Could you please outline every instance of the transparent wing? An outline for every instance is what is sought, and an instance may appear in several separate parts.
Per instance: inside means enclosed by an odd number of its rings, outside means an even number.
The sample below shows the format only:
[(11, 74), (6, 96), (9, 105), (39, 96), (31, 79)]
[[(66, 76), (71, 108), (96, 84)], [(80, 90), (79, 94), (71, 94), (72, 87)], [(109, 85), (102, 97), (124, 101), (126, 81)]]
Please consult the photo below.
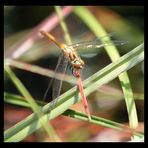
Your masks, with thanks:
[(75, 44), (69, 45), (70, 46), (74, 48), (76, 50), (84, 49), (99, 48), (106, 46), (118, 45), (118, 46), (126, 44), (128, 42), (123, 41), (119, 41), (113, 40), (109, 42), (110, 41), (106, 42), (108, 41), (104, 42), (101, 42), (100, 39), (95, 39), (95, 40), (87, 42), (83, 42)]
[[(48, 93), (48, 92), (52, 85), (52, 100), (53, 100), (59, 96), (60, 94), (61, 89), (62, 85), (63, 80), (62, 82), (62, 80), (58, 80), (53, 78), (49, 83), (43, 98), (44, 101), (46, 97)], [(55, 71), (56, 72), (64, 73), (66, 72), (67, 64), (68, 66), (68, 61), (64, 56), (62, 52), (61, 52), (56, 66)]]
[[(55, 71), (59, 73), (63, 73), (63, 75), (66, 71), (68, 63), (68, 59), (64, 56), (62, 52), (61, 53), (61, 54), (58, 61), (56, 68), (56, 70)], [(58, 97), (59, 97), (62, 86), (63, 81), (61, 80), (54, 79), (52, 89), (52, 98), (53, 100), (57, 98)], [(64, 79), (64, 75), (63, 78), (61, 79)]]

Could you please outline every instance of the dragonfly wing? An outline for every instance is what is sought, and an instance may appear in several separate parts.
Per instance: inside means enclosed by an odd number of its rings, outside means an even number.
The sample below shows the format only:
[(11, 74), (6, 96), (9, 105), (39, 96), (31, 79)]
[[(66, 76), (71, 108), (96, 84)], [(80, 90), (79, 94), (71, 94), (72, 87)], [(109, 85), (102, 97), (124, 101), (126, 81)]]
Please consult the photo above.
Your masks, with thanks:
[[(64, 56), (62, 52), (61, 53), (61, 54), (58, 60), (58, 62), (56, 67), (55, 72), (62, 73), (64, 74), (66, 72), (67, 67), (68, 63), (68, 59)], [(59, 97), (62, 86), (63, 81), (61, 80), (55, 79), (53, 81), (53, 85), (52, 90), (53, 88), (52, 93), (52, 98), (53, 100)], [(63, 76), (62, 80), (63, 79), (64, 79), (64, 75)]]
[[(45, 100), (45, 98), (46, 98), (50, 88), (51, 88), (52, 85), (52, 100), (58, 97), (60, 94), (62, 83), (62, 81), (60, 80), (58, 80), (54, 78), (52, 79), (51, 79), (46, 90), (44, 94), (43, 100)], [(61, 52), (56, 66), (55, 71), (55, 72), (59, 72), (63, 73), (62, 72), (64, 73), (66, 70), (68, 64), (68, 60), (64, 58), (64, 56), (62, 52)]]
[(84, 42), (71, 45), (69, 46), (72, 46), (75, 50), (86, 49), (97, 48), (101, 48), (107, 46), (117, 45), (118, 46), (126, 44), (128, 42), (122, 41), (117, 41), (115, 40), (102, 42), (98, 39), (88, 42)]

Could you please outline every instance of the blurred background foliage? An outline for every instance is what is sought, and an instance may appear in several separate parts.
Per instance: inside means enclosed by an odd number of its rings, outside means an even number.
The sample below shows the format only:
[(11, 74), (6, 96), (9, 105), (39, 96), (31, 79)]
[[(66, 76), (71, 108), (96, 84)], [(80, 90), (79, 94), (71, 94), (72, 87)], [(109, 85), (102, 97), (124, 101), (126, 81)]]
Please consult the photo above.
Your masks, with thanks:
[[(116, 33), (112, 38), (116, 40), (128, 41), (127, 45), (118, 47), (120, 54), (123, 55), (134, 48), (140, 44), (144, 41), (144, 6), (89, 6), (88, 8), (101, 23), (107, 31), (109, 33), (115, 32)], [(49, 16), (54, 12), (54, 8), (50, 6), (4, 6), (4, 53), (6, 54), (10, 47), (16, 43), (22, 40), (24, 36), (28, 34), (32, 29)], [(115, 120), (119, 122), (128, 122), (125, 104), (122, 93), (120, 84), (117, 78), (111, 82), (102, 87), (97, 91), (88, 96), (88, 99), (91, 104), (92, 112), (96, 112), (94, 114)], [(27, 62), (31, 62), (37, 65), (52, 69), (54, 70), (59, 53), (59, 49), (53, 44), (44, 39), (41, 39), (33, 44), (33, 46), (27, 52), (22, 55), (19, 59)], [(139, 119), (140, 122), (143, 122), (143, 114), (144, 73), (144, 65), (145, 64), (141, 63), (128, 71), (129, 76), (136, 101)], [(78, 51), (80, 55), (86, 61), (86, 65), (82, 73), (83, 79), (88, 77), (100, 69), (101, 69), (111, 62), (103, 50), (99, 51), (94, 49), (90, 51)], [(19, 70), (13, 69), (17, 74), (26, 87), (33, 96), (38, 99), (42, 99), (44, 93), (49, 82), (49, 78), (45, 78), (36, 74), (33, 74), (26, 71)], [(65, 18), (73, 43), (90, 40), (90, 38), (94, 39), (94, 37), (82, 21), (73, 13)], [(83, 122), (78, 124), (78, 128), (72, 127), (83, 132), (77, 132), (77, 135), (72, 134), (72, 130), (66, 129), (65, 134), (67, 134), (62, 136), (68, 139), (66, 141), (84, 141), (88, 139), (91, 129), (93, 133), (91, 133), (92, 141), (96, 134), (95, 130), (102, 130), (96, 126), (86, 124), (86, 129)], [(13, 119), (14, 121), (9, 117), (13, 117), (9, 110), (13, 109), (12, 105), (5, 105), (5, 128), (9, 128), (10, 124), (14, 124), (18, 119)], [(17, 94), (18, 93), (16, 89), (9, 80), (5, 77), (4, 81), (5, 87), (5, 91)], [(58, 24), (51, 32), (57, 38), (61, 41), (64, 42), (63, 32)], [(61, 136), (63, 132), (58, 125), (57, 121), (61, 122), (73, 124), (66, 118), (59, 117), (56, 122), (55, 118), (53, 122), (58, 132)], [(72, 84), (64, 83), (62, 91), (63, 92), (72, 87)], [(74, 109), (82, 111), (79, 103), (73, 107)], [(20, 115), (20, 110), (15, 108), (15, 113)], [(39, 138), (41, 138), (39, 133), (35, 134)], [(67, 73), (71, 74), (68, 68)], [(33, 141), (34, 139), (32, 140), (29, 139), (25, 141)], [(27, 113), (23, 117), (24, 109), (22, 112), (23, 118)], [(73, 123), (77, 122), (72, 120)], [(43, 131), (38, 131), (40, 133)], [(86, 134), (81, 134), (84, 132)]]

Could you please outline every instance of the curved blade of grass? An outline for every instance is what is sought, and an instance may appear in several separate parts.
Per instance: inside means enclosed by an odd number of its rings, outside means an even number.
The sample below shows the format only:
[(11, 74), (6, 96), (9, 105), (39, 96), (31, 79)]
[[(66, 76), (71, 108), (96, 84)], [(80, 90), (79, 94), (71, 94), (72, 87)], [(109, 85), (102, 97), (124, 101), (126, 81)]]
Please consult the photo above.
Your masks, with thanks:
[[(128, 79), (128, 74), (125, 72), (118, 76), (121, 84), (124, 95), (127, 108), (128, 115), (129, 119), (129, 124), (131, 128), (136, 128), (138, 125), (138, 121), (136, 108), (133, 96), (133, 94), (129, 78)], [(99, 22), (86, 8), (81, 6), (77, 6), (74, 11), (74, 12), (92, 31), (97, 37), (106, 36), (107, 36), (107, 32), (105, 31), (103, 27)], [(112, 61), (116, 61), (120, 56), (118, 51), (116, 47), (114, 46), (106, 46), (105, 49), (107, 53)], [(101, 39), (102, 43), (104, 41), (111, 41), (109, 37), (107, 38), (108, 37)]]
[(58, 73), (52, 70), (43, 68), (39, 66), (35, 65), (22, 62), (11, 59), (6, 59), (4, 62), (5, 64), (10, 65), (17, 68), (24, 70), (29, 71), (33, 73), (39, 74), (45, 76), (55, 78), (59, 80), (62, 80), (63, 74), (65, 79), (62, 81), (70, 82), (68, 83), (76, 84), (76, 81), (74, 77), (72, 76), (60, 73)]
[[(24, 97), (18, 95), (5, 92), (4, 93), (4, 102), (16, 105), (23, 106), (24, 107), (31, 108), (30, 104), (28, 104), (28, 103), (25, 99)], [(36, 100), (38, 101), (36, 101), (39, 106), (44, 106), (46, 103), (42, 101)]]
[(60, 24), (62, 29), (64, 33), (64, 37), (66, 42), (68, 45), (72, 44), (72, 43), (68, 29), (68, 28), (65, 22), (64, 23), (64, 18), (62, 14), (62, 10), (61, 10), (60, 6), (56, 6), (54, 7), (59, 18)]
[[(84, 90), (87, 97), (90, 93), (91, 93), (97, 89), (102, 85), (107, 83), (115, 78), (120, 74), (125, 71), (126, 71), (134, 66), (140, 62), (144, 59), (144, 44), (142, 44), (137, 47), (128, 53), (121, 57), (116, 61), (107, 66), (90, 77), (83, 82), (84, 86), (85, 90)], [(65, 93), (61, 95), (57, 101), (57, 102), (53, 107), (52, 103), (49, 103), (42, 108), (42, 112), (47, 114), (43, 116), (45, 116), (49, 118), (47, 119), (52, 119), (63, 113), (65, 111), (72, 105), (80, 101), (81, 99), (80, 95), (78, 91), (76, 86)], [(4, 135), (4, 139), (8, 141), (13, 141), (14, 139), (18, 141), (22, 140), (24, 138), (32, 133), (36, 130), (41, 127), (41, 125), (39, 121), (38, 123), (38, 119), (34, 113), (33, 114), (27, 117), (27, 118), (20, 122), (15, 125), (9, 129), (5, 131)], [(51, 110), (49, 114), (48, 111)]]
[[(122, 124), (120, 124), (116, 122), (99, 117), (93, 116), (92, 115), (92, 120), (91, 122), (95, 124), (97, 124), (110, 128), (118, 130), (125, 132), (133, 133), (134, 131), (134, 135), (139, 136), (139, 137), (143, 136), (143, 133), (141, 132), (135, 131), (126, 126)], [(9, 103), (22, 106), (24, 107), (31, 108), (29, 104), (20, 96), (8, 93), (4, 93), (4, 97), (6, 102)], [(69, 109), (65, 111), (62, 115), (70, 117), (77, 119), (83, 120), (86, 121), (87, 119), (86, 115), (82, 113)], [(42, 106), (46, 103), (39, 101), (37, 101), (38, 105)]]
[[(15, 75), (11, 70), (9, 66), (7, 65), (5, 65), (4, 68), (6, 72), (11, 79), (12, 81), (18, 89), (21, 94), (23, 95), (30, 105), (35, 114), (38, 116), (39, 121), (44, 128), (47, 133), (53, 142), (54, 141), (61, 141), (57, 135), (56, 134), (53, 128), (49, 123), (48, 125), (48, 119), (44, 117), (45, 118), (41, 118), (43, 117), (43, 113), (40, 110), (40, 108), (32, 97), (21, 82)], [(15, 139), (14, 140), (15, 142)]]

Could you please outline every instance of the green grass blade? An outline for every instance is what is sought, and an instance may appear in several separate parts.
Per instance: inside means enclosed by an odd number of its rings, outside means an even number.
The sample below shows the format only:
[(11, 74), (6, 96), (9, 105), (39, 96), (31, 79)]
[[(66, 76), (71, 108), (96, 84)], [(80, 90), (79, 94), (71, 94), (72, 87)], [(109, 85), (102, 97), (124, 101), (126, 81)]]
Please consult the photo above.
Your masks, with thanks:
[(72, 43), (68, 29), (68, 28), (66, 24), (62, 15), (61, 7), (59, 6), (55, 6), (55, 9), (57, 14), (59, 18), (61, 27), (64, 33), (64, 37), (66, 42), (69, 46), (70, 43), (71, 45)]
[[(17, 68), (20, 69), (28, 71), (34, 73), (52, 78), (57, 78), (55, 79), (61, 80), (65, 81), (69, 83), (76, 84), (76, 79), (72, 76), (64, 74), (55, 72), (55, 71), (44, 68), (41, 67), (36, 65), (30, 64), (23, 62), (18, 61), (11, 59), (5, 59), (4, 62), (9, 65)], [(64, 80), (62, 79), (63, 75), (64, 75), (65, 80), (64, 78)]]
[[(122, 124), (120, 124), (116, 122), (99, 117), (93, 116), (92, 117), (91, 123), (92, 123), (104, 126), (110, 128), (117, 130), (121, 130), (120, 131), (132, 133), (133, 131), (133, 130)], [(10, 103), (18, 105), (25, 107), (31, 108), (30, 106), (21, 96), (15, 95), (8, 93), (4, 93), (5, 101), (8, 103)], [(70, 117), (77, 119), (83, 120), (85, 121), (87, 120), (87, 116), (85, 114), (69, 109), (65, 111), (62, 115)], [(134, 131), (134, 135), (138, 136), (139, 137), (143, 136), (143, 135), (140, 131), (140, 134), (138, 131)], [(38, 105), (42, 106), (46, 103), (38, 101), (37, 100)]]
[[(136, 108), (133, 96), (133, 94), (130, 82), (128, 76), (129, 75), (125, 72), (120, 75), (119, 74), (119, 79), (121, 84), (125, 99), (128, 113), (129, 120), (129, 124), (131, 128), (136, 128), (138, 125), (138, 121)], [(74, 11), (75, 14), (87, 25), (94, 34), (98, 37), (106, 36), (107, 36), (107, 33), (103, 27), (99, 22), (86, 8), (81, 6), (77, 6)], [(114, 46), (106, 46), (105, 49), (107, 53), (112, 61), (116, 61), (120, 56), (118, 51), (116, 47)], [(108, 41), (110, 42), (110, 38), (108, 36), (108, 38), (106, 37), (105, 40), (104, 39), (101, 39), (103, 43), (103, 41)]]
[[(41, 118), (43, 117), (43, 113), (39, 110), (41, 109), (34, 100), (27, 90), (21, 82), (15, 75), (11, 70), (9, 66), (5, 64), (4, 67), (5, 70), (8, 75), (11, 79), (12, 81), (15, 85), (19, 91), (25, 98), (30, 105), (32, 109), (38, 117), (39, 121), (42, 125), (47, 133), (51, 139), (51, 140), (56, 141), (61, 141), (56, 134), (53, 128), (49, 123), (48, 125), (48, 119), (46, 118)], [(18, 137), (17, 136), (15, 140), (14, 138), (14, 141), (17, 140)], [(22, 135), (18, 135), (19, 137)], [(8, 141), (10, 140), (7, 140), (4, 142)]]
[[(83, 82), (84, 86), (85, 90), (84, 90), (87, 97), (90, 93), (91, 93), (96, 90), (102, 85), (107, 83), (115, 78), (120, 74), (126, 71), (134, 66), (144, 60), (144, 44), (142, 44), (137, 47), (128, 53), (121, 57), (116, 61), (107, 66), (90, 77)], [(65, 93), (60, 96), (59, 99), (55, 105), (53, 107), (52, 103), (49, 103), (42, 108), (42, 113), (47, 113), (45, 118), (52, 119), (63, 113), (65, 111), (72, 105), (80, 101), (81, 97), (76, 86)], [(33, 114), (29, 116), (25, 119), (6, 131), (5, 130), (4, 136), (5, 140), (13, 141), (17, 136), (18, 140), (17, 138), (18, 141), (22, 140), (26, 136), (32, 133), (42, 126), (41, 125), (39, 121), (38, 123), (38, 119), (34, 113)], [(19, 137), (21, 132), (24, 133)], [(48, 111), (51, 110), (50, 114)]]

